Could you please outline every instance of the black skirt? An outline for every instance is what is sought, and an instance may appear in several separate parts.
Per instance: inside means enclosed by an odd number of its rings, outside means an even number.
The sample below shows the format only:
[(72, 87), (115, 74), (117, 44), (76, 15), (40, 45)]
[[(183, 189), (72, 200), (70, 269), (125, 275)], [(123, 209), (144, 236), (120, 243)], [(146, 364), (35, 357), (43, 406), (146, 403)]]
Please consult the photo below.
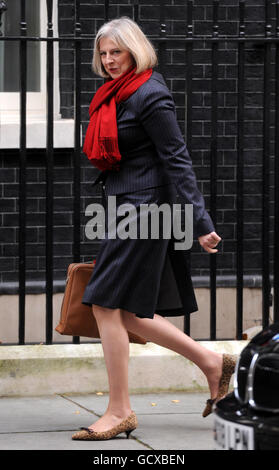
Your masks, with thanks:
[[(101, 241), (93, 273), (84, 293), (82, 303), (89, 305), (94, 304), (114, 309), (119, 308), (124, 309), (142, 318), (153, 318), (154, 313), (164, 316), (179, 316), (188, 314), (198, 310), (196, 299), (191, 280), (189, 264), (189, 250), (175, 250), (174, 242), (178, 241), (174, 239), (172, 228), (170, 236), (164, 236), (163, 227), (163, 219), (159, 216), (159, 229), (155, 237), (151, 232), (151, 219), (140, 217), (140, 207), (154, 203), (158, 206), (167, 203), (170, 207), (177, 202), (176, 187), (172, 184), (161, 186), (124, 194), (116, 195), (115, 212), (108, 210), (108, 197), (106, 193), (104, 198), (106, 218), (104, 237)], [(121, 220), (127, 228), (127, 213), (120, 215), (116, 214), (121, 204), (130, 204), (134, 208), (134, 212), (129, 212), (129, 227), (135, 227), (134, 237), (124, 239), (120, 224)], [(140, 237), (140, 228), (144, 224), (148, 234), (145, 239)]]

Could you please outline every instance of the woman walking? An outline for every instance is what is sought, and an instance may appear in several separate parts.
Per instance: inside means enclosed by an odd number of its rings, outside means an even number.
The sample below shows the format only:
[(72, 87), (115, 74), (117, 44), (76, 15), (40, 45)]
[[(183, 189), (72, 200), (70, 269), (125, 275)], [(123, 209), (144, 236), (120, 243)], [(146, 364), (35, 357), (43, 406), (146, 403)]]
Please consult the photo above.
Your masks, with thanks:
[[(203, 249), (209, 253), (216, 253), (218, 244), (221, 239), (215, 231), (211, 218), (205, 210), (204, 200), (198, 189), (190, 158), (177, 121), (174, 101), (162, 75), (153, 69), (158, 63), (154, 47), (136, 23), (126, 16), (105, 23), (99, 30), (95, 39), (93, 59), (93, 69), (95, 73), (105, 78), (105, 82), (97, 91), (90, 106), (90, 118), (83, 149), (92, 164), (102, 171), (94, 183), (103, 182), (105, 189), (105, 202), (108, 210), (108, 196), (116, 196), (116, 205), (127, 204), (136, 208), (132, 220), (139, 222), (142, 204), (166, 204), (172, 208), (178, 195), (184, 203), (192, 205), (194, 233)], [(72, 439), (93, 440), (111, 439), (123, 431), (128, 436), (137, 426), (137, 418), (131, 407), (128, 387), (129, 331), (150, 341), (179, 353), (195, 363), (207, 377), (210, 394), (202, 416), (210, 415), (214, 403), (227, 393), (230, 379), (235, 367), (235, 357), (227, 354), (222, 355), (207, 349), (174, 326), (164, 317), (188, 314), (198, 310), (189, 272), (187, 251), (175, 250), (173, 236), (168, 239), (163, 237), (163, 224), (159, 221), (159, 236), (140, 238), (138, 224), (136, 236), (129, 238), (109, 236), (111, 227), (121, 223), (121, 216), (109, 214), (110, 218), (98, 253), (94, 270), (83, 297), (83, 303), (91, 305), (99, 329), (109, 381), (109, 403), (105, 414), (93, 424), (74, 434)]]

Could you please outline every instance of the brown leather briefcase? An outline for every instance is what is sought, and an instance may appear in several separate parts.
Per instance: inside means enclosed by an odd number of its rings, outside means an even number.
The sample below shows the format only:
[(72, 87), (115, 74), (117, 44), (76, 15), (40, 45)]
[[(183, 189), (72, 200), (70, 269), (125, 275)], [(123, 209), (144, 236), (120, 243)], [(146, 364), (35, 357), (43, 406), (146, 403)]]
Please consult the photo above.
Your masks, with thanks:
[[(69, 265), (67, 275), (66, 285), (60, 313), (60, 321), (55, 330), (62, 335), (81, 336), (93, 338), (100, 338), (98, 327), (91, 307), (82, 303), (83, 294), (92, 274), (95, 262), (95, 261), (87, 263), (73, 263)], [(130, 342), (135, 343), (146, 344), (146, 340), (133, 333), (128, 332)]]

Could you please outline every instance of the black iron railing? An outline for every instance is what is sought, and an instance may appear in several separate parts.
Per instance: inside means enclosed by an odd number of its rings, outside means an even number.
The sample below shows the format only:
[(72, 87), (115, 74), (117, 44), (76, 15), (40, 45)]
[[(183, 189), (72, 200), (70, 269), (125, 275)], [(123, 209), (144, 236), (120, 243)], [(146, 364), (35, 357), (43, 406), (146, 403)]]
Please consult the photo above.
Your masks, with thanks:
[[(193, 128), (192, 114), (193, 104), (193, 78), (192, 61), (194, 43), (203, 41), (211, 46), (211, 134), (210, 157), (210, 212), (213, 222), (217, 223), (218, 197), (217, 185), (218, 153), (218, 82), (219, 46), (227, 41), (236, 46), (238, 59), (237, 68), (237, 153), (236, 172), (237, 176), (236, 199), (236, 291), (237, 301), (236, 324), (236, 338), (241, 340), (243, 328), (243, 294), (244, 210), (243, 201), (244, 179), (244, 162), (243, 153), (245, 136), (244, 131), (245, 61), (246, 45), (260, 45), (264, 52), (263, 123), (262, 193), (262, 230), (261, 234), (262, 250), (262, 325), (267, 325), (270, 320), (270, 293), (273, 279), (274, 298), (274, 321), (279, 321), (279, 72), (279, 0), (265, 2), (265, 34), (253, 36), (246, 34), (246, 1), (239, 0), (238, 35), (227, 36), (219, 33), (219, 17), (220, 1), (212, 0), (212, 32), (208, 35), (195, 35), (193, 31), (193, 14), (194, 0), (187, 0), (185, 4), (185, 34), (167, 34), (166, 2), (160, 0), (159, 35), (151, 35), (153, 42), (158, 49), (160, 72), (167, 77), (166, 55), (168, 46), (174, 42), (185, 48), (185, 78), (187, 101), (185, 113), (185, 133), (188, 149), (191, 155)], [(0, 36), (0, 41), (19, 41), (20, 48), (20, 157), (19, 198), (19, 238), (18, 242), (19, 272), (19, 329), (18, 344), (25, 344), (26, 250), (26, 170), (27, 60), (27, 43), (34, 41), (45, 42), (47, 50), (47, 107), (46, 170), (46, 237), (45, 252), (46, 266), (45, 270), (46, 286), (46, 343), (51, 345), (53, 330), (53, 207), (54, 196), (53, 187), (54, 165), (53, 113), (54, 107), (53, 68), (54, 42), (70, 41), (74, 48), (74, 118), (75, 122), (74, 141), (74, 168), (73, 191), (74, 195), (73, 224), (73, 261), (78, 262), (81, 257), (80, 247), (81, 231), (81, 135), (80, 131), (82, 122), (81, 107), (81, 84), (82, 74), (81, 59), (83, 44), (94, 39), (94, 34), (83, 34), (81, 26), (80, 9), (82, 1), (74, 0), (74, 30), (69, 35), (53, 36), (53, 0), (46, 0), (47, 14), (47, 33), (45, 37), (27, 36), (26, 13), (26, 0), (19, 0), (21, 16), (19, 36)], [(210, 259), (210, 340), (216, 339), (216, 298), (217, 258), (213, 254)], [(275, 133), (274, 167), (271, 168), (271, 109), (275, 114)], [(270, 213), (270, 172), (274, 171), (274, 214)], [(135, 1), (131, 6), (134, 20), (140, 23), (140, 1)], [(110, 1), (104, 1), (104, 22), (110, 18)], [(271, 269), (270, 256), (270, 235), (273, 231), (273, 261)], [(4, 16), (9, 3), (2, 1), (0, 5), (0, 13)], [(190, 317), (185, 317), (185, 332), (190, 333)], [(272, 53), (275, 49), (275, 61), (272, 62)], [(74, 337), (73, 342), (79, 342), (79, 338)]]

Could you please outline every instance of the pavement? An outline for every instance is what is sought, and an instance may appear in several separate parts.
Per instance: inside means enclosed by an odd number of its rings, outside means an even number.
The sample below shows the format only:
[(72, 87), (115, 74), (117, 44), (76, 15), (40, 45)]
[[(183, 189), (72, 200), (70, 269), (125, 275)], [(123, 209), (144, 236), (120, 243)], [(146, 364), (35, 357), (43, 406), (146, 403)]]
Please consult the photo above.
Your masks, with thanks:
[(133, 431), (128, 440), (124, 433), (111, 440), (103, 441), (72, 441), (70, 436), (82, 426), (89, 426), (105, 412), (108, 402), (108, 394), (65, 395), (59, 394), (47, 396), (23, 397), (0, 397), (0, 451), (5, 450), (53, 450), (74, 451), (78, 450), (95, 451), (148, 451), (153, 452), (157, 450), (177, 451), (198, 450), (214, 450), (213, 428), (214, 420), (213, 413), (204, 419), (201, 414), (209, 394), (203, 393), (172, 392), (134, 394), (130, 396), (131, 405), (137, 416), (139, 424), (137, 429)]

